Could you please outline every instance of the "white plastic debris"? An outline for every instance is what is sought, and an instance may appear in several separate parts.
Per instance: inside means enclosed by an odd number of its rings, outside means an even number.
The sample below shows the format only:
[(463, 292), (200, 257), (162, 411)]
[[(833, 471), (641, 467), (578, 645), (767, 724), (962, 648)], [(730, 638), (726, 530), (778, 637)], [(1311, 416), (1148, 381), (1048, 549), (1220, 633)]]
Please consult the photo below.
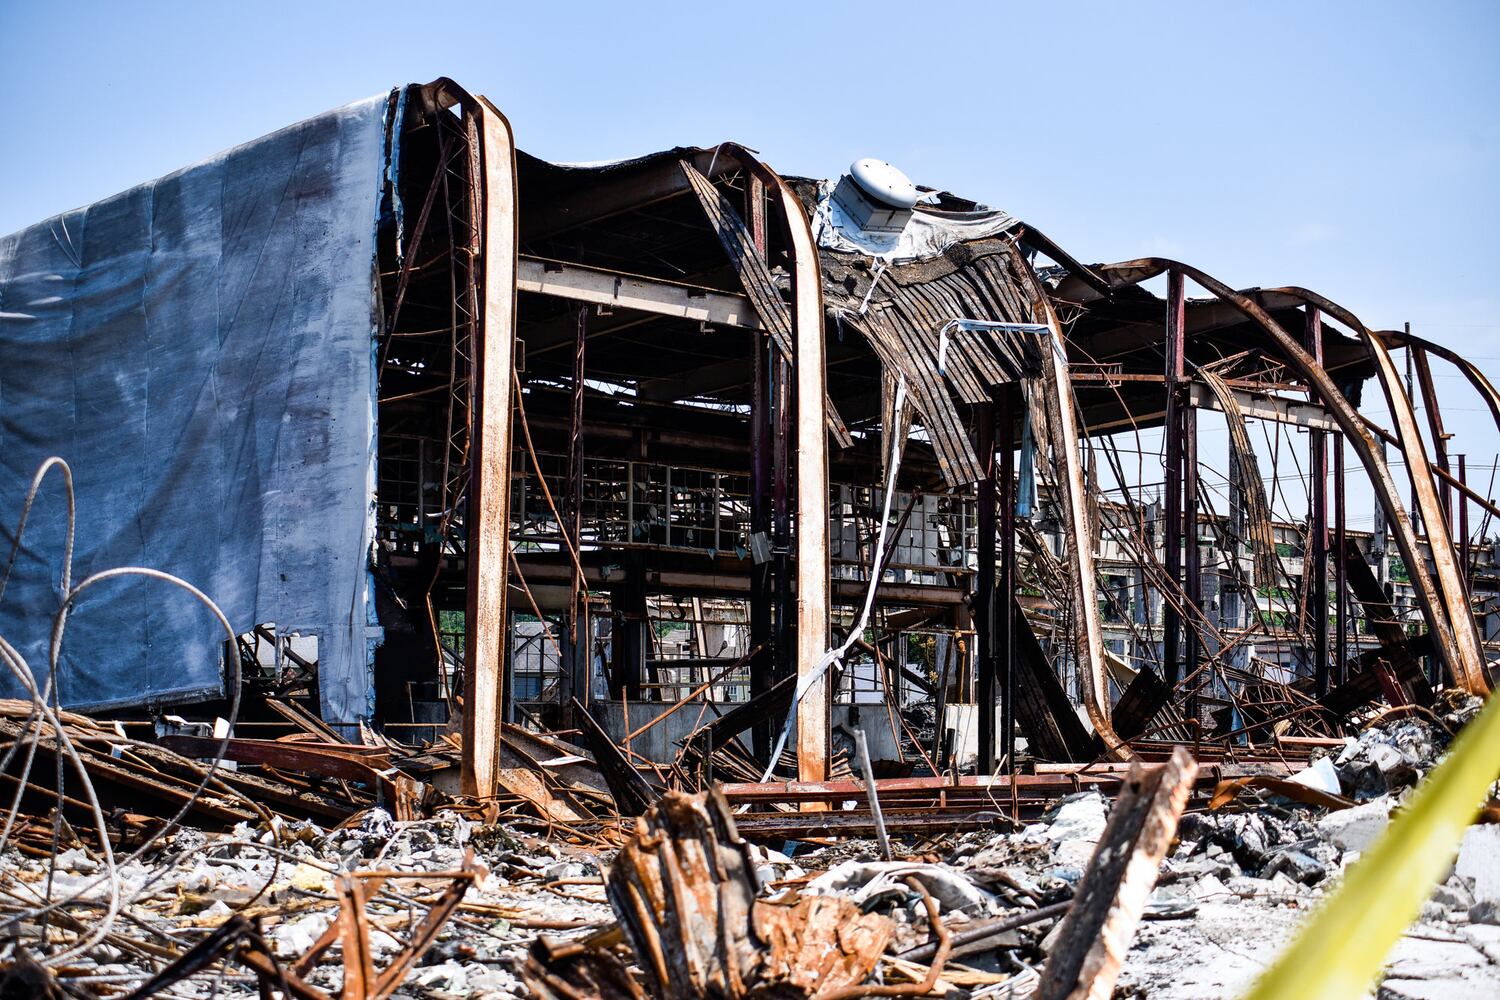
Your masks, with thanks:
[(1311, 765), (1291, 777), (1292, 782), (1330, 794), (1337, 795), (1342, 793), (1339, 775), (1330, 758), (1322, 757)]
[(882, 897), (904, 898), (912, 891), (903, 883), (906, 878), (916, 878), (940, 905), (942, 911), (963, 910), (973, 913), (990, 910), (996, 902), (995, 896), (977, 885), (963, 874), (939, 865), (898, 862), (871, 862), (847, 861), (807, 883), (806, 892), (819, 895), (844, 895), (865, 909)]
[(1456, 861), (1456, 872), (1471, 883), (1476, 901), (1500, 901), (1500, 826), (1486, 824), (1469, 827), (1463, 838)]

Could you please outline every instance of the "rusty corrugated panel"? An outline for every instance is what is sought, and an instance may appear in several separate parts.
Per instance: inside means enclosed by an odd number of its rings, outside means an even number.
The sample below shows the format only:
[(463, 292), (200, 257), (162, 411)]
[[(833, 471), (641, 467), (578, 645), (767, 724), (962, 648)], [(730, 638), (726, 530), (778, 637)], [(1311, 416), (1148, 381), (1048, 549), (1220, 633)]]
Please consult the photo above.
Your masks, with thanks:
[[(993, 387), (1039, 372), (1040, 354), (1034, 338), (1003, 335), (990, 331), (959, 330), (948, 335), (946, 352), (942, 349), (943, 329), (955, 319), (1029, 323), (1032, 317), (1025, 293), (1018, 286), (1018, 273), (1026, 267), (1009, 241), (994, 240), (956, 256), (889, 267), (876, 278), (862, 263), (825, 253), (825, 298), (842, 323), (863, 332), (888, 373), (904, 375), (913, 405), (928, 432), (943, 475), (950, 488), (982, 479), (984, 467), (975, 453), (957, 403), (974, 404), (990, 401)], [(882, 423), (904, 434), (905, 427)]]
[(719, 190), (686, 159), (680, 165), (737, 274), (752, 305), (784, 357), (793, 358), (791, 311), (782, 299), (768, 266), (756, 251), (753, 238), (733, 207)]
[(983, 477), (983, 470), (971, 445), (955, 406), (938, 379), (935, 357), (928, 360), (904, 323), (890, 321), (883, 315), (866, 316), (856, 327), (863, 331), (886, 367), (905, 376), (912, 404), (920, 414), (945, 480), (951, 485), (973, 482)]
[(1251, 543), (1254, 562), (1255, 583), (1262, 586), (1273, 586), (1279, 571), (1269, 505), (1255, 452), (1249, 437), (1244, 415), (1232, 391), (1222, 377), (1208, 370), (1200, 370), (1199, 376), (1213, 394), (1223, 412), (1230, 435), (1230, 460), (1237, 464), (1244, 501), (1244, 516), (1247, 540)]
[[(773, 341), (783, 356), (789, 359), (794, 358), (791, 310), (781, 296), (769, 268), (756, 249), (752, 235), (728, 199), (689, 160), (681, 160), (680, 166), (738, 275), (755, 311), (770, 332)], [(825, 409), (829, 429), (840, 448), (852, 448), (853, 440), (833, 401), (825, 394)]]

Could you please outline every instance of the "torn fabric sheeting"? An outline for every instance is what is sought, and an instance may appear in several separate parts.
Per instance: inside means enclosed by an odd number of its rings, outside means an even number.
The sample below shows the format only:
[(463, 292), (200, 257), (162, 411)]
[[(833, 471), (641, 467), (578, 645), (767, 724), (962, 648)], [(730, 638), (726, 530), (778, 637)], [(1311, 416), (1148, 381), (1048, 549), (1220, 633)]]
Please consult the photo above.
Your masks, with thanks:
[(837, 179), (820, 181), (817, 185), (817, 202), (810, 212), (814, 236), (820, 247), (838, 252), (859, 254), (891, 263), (906, 262), (931, 258), (957, 244), (1000, 235), (1015, 227), (1019, 221), (1005, 212), (980, 206), (966, 212), (947, 211), (932, 212), (919, 205), (900, 233), (874, 232), (863, 229), (844, 210), (832, 196)]
[[(367, 554), (372, 540), (374, 457), (375, 229), (384, 163), (386, 97), (377, 97), (310, 119), (153, 182), (0, 239), (0, 512), (0, 541), (8, 554), (28, 484), (42, 460), (58, 454), (73, 467), (78, 507), (74, 582), (106, 568), (134, 565), (163, 569), (200, 587), (220, 605), (238, 632), (266, 622), (317, 636), (324, 719), (347, 724), (369, 715)], [(129, 578), (92, 588), (73, 611), (61, 657), (62, 704), (90, 708), (191, 698), (223, 690), (222, 639), (194, 600), (157, 581)], [(0, 631), (44, 674), (51, 619), (59, 605), (67, 509), (60, 477), (44, 483), (0, 607)], [(21, 689), (7, 673), (0, 694), (15, 696)]]

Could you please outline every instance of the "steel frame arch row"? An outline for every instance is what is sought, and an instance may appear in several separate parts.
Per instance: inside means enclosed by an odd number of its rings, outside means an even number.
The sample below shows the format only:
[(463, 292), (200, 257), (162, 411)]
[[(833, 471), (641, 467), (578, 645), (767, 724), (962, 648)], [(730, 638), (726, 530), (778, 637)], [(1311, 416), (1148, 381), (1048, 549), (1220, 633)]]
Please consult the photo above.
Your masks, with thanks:
[[(1384, 342), (1387, 347), (1414, 347), (1442, 358), (1457, 367), (1484, 399), (1499, 430), (1500, 428), (1500, 392), (1475, 365), (1449, 348), (1401, 331), (1375, 331), (1372, 336)], [(1302, 289), (1277, 289), (1298, 294)]]
[[(1189, 264), (1153, 256), (1124, 262), (1113, 267), (1138, 269), (1127, 284), (1137, 284), (1164, 271), (1177, 270), (1257, 323), (1276, 342), (1285, 360), (1308, 382), (1359, 455), (1390, 523), (1442, 661), (1460, 686), (1481, 696), (1490, 690), (1480, 643), (1453, 557), (1452, 545), (1440, 512), (1430, 464), (1412, 411), (1381, 336), (1371, 333), (1352, 312), (1320, 295), (1301, 288), (1276, 289), (1302, 299), (1357, 332), (1376, 361), (1382, 384), (1398, 424), (1398, 436), (1417, 485), (1418, 503), (1429, 526), (1429, 541), (1438, 582), (1434, 583), (1418, 547), (1416, 535), (1386, 461), (1360, 417), (1319, 364), (1254, 300)], [(1441, 526), (1436, 538), (1431, 529), (1433, 522)]]
[[(1429, 460), (1411, 399), (1407, 396), (1390, 354), (1386, 335), (1369, 331), (1352, 312), (1320, 294), (1294, 286), (1279, 289), (1334, 317), (1360, 335), (1377, 364), (1383, 388), (1396, 425), (1396, 433), (1416, 488), (1416, 498), (1426, 529), (1439, 591), (1455, 638), (1463, 673), (1449, 662), (1450, 673), (1461, 686), (1474, 694), (1485, 694), (1490, 690), (1481, 640), (1469, 609), (1468, 596), (1461, 571), (1455, 560), (1456, 553), (1447, 518), (1436, 487), (1436, 478)], [(1441, 355), (1458, 366), (1486, 399), (1500, 427), (1500, 404), (1493, 387), (1484, 376), (1446, 348), (1437, 348)], [(1427, 351), (1428, 343), (1412, 337), (1409, 347)], [(1403, 551), (1408, 567), (1415, 561)]]

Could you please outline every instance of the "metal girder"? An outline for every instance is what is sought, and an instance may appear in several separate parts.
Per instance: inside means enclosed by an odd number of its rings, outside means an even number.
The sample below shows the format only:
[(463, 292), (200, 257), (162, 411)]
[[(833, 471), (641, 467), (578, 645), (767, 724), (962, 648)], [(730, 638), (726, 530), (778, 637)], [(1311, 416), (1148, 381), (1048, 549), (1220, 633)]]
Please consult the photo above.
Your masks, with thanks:
[(633, 310), (690, 321), (755, 330), (762, 328), (762, 323), (745, 295), (567, 262), (523, 256), (518, 263), (517, 290), (616, 308)]
[[(1184, 430), (1182, 388), (1185, 380), (1184, 353), (1185, 286), (1180, 273), (1172, 272), (1169, 276), (1164, 332), (1166, 396), (1165, 402), (1163, 512), (1163, 568), (1171, 591), (1186, 593), (1182, 588), (1182, 489)], [(1175, 601), (1163, 601), (1162, 673), (1165, 684), (1174, 689), (1180, 678), (1180, 641), (1182, 626), (1182, 607)]]
[[(1270, 394), (1255, 393), (1242, 390), (1231, 390), (1245, 417), (1293, 425), (1325, 431), (1338, 431), (1339, 425), (1322, 405)], [(1195, 407), (1222, 412), (1222, 407), (1210, 391), (1196, 381), (1190, 388), (1190, 403)]]
[[(1308, 497), (1309, 546), (1304, 562), (1303, 583), (1308, 616), (1311, 620), (1315, 695), (1321, 696), (1327, 693), (1330, 674), (1328, 576), (1328, 455), (1326, 431), (1314, 430), (1309, 434)], [(1320, 369), (1324, 360), (1321, 313), (1312, 305), (1305, 308), (1305, 347)]]
[[(664, 569), (648, 572), (647, 580), (651, 586), (670, 593), (738, 597), (750, 592), (749, 578), (738, 568), (697, 572)], [(555, 561), (558, 553), (545, 553), (551, 561), (538, 561), (538, 553), (519, 559), (521, 569), (545, 611), (559, 610), (562, 605), (551, 599), (565, 594), (572, 572), (570, 564)], [(930, 584), (908, 584), (885, 582), (879, 587), (882, 598), (894, 604), (928, 608), (950, 608), (962, 606), (967, 602), (967, 587)], [(863, 599), (868, 585), (862, 580), (837, 580), (832, 583), (832, 593), (841, 602), (858, 602)], [(619, 580), (618, 575), (606, 577), (601, 569), (585, 563), (585, 580), (591, 588), (603, 588)]]

